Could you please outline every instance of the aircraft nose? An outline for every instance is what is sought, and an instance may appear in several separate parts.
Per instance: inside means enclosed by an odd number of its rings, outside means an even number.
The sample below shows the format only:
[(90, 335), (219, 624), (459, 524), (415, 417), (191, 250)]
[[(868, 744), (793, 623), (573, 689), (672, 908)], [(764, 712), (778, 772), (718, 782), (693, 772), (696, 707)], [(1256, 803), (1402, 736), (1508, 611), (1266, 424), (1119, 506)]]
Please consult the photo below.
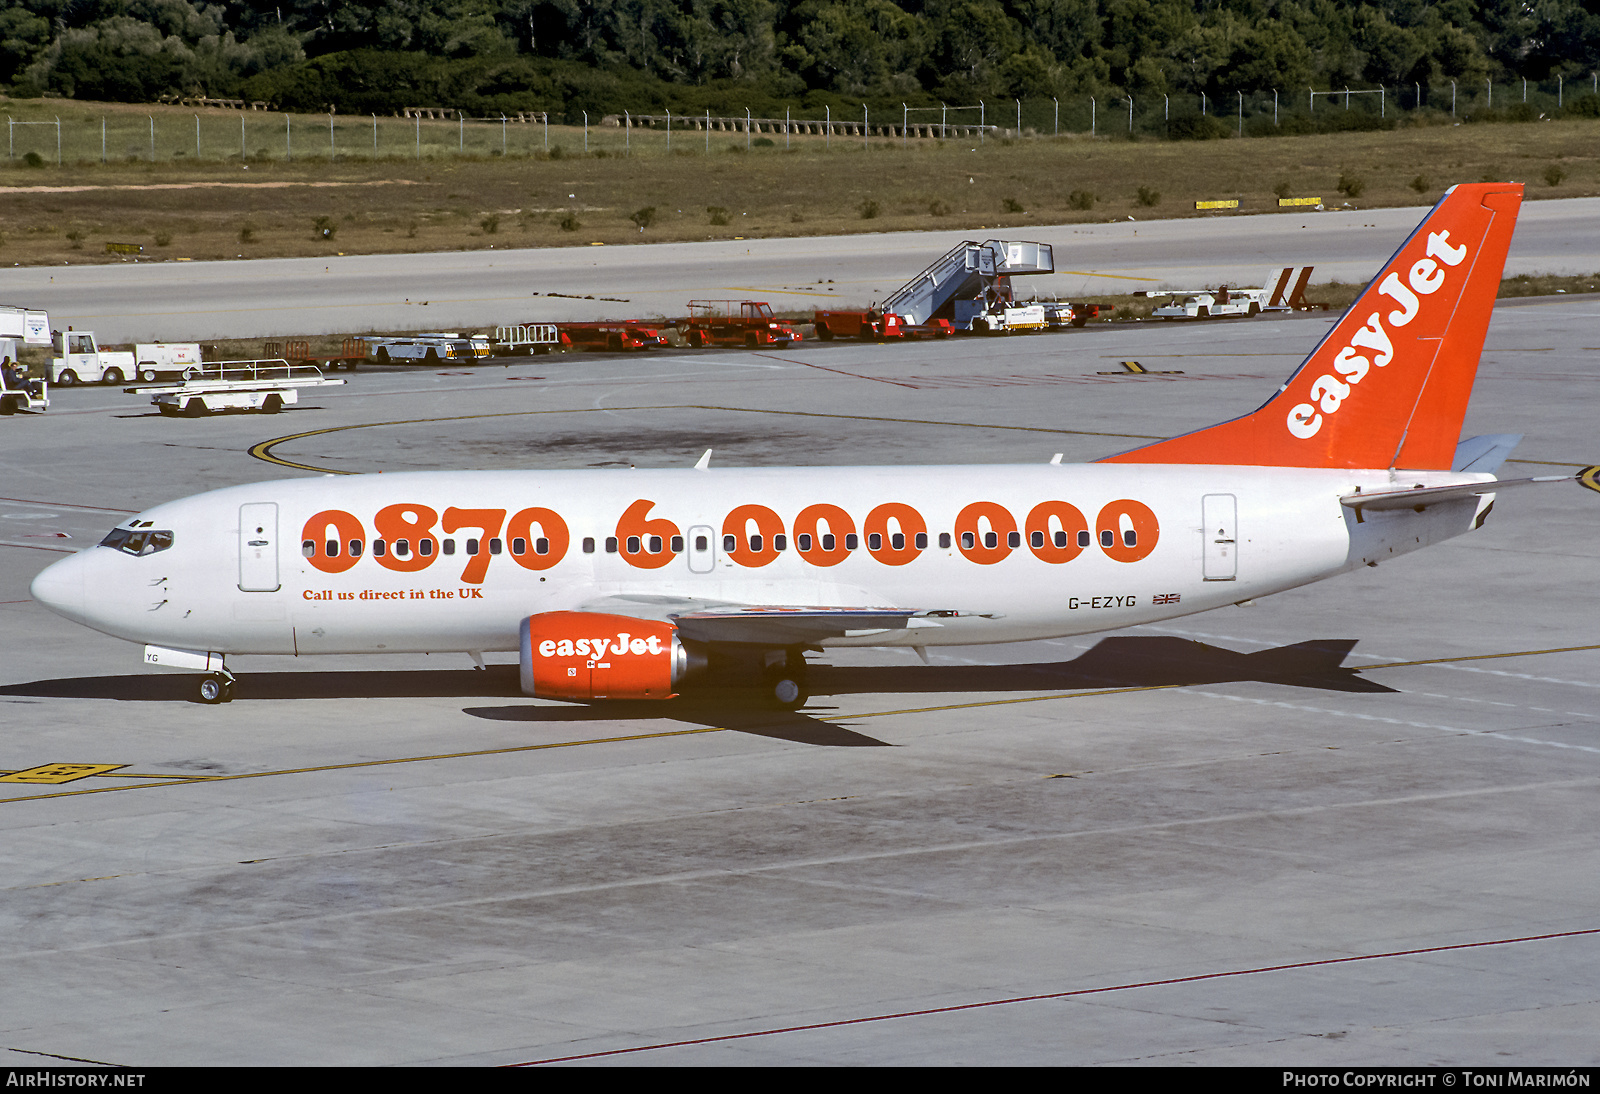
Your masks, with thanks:
[(79, 556), (73, 556), (53, 564), (37, 575), (31, 585), (30, 592), (34, 599), (56, 613), (75, 621), (83, 621), (85, 614), (86, 601), (83, 559)]

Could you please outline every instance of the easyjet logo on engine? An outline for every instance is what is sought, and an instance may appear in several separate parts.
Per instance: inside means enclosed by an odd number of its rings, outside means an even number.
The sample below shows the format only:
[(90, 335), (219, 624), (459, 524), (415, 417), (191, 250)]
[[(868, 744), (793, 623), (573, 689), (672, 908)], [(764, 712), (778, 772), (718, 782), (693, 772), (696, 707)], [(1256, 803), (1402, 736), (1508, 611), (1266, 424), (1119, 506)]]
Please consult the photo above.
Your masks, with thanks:
[[(1307, 401), (1292, 406), (1287, 418), (1287, 430), (1296, 438), (1309, 439), (1321, 430), (1325, 417), (1336, 414), (1373, 367), (1386, 367), (1394, 358), (1393, 340), (1379, 313), (1374, 311), (1334, 358), (1332, 374), (1319, 374), (1312, 383)], [(1419, 315), (1422, 297), (1432, 296), (1447, 284), (1447, 269), (1456, 267), (1467, 257), (1467, 246), (1451, 247), (1448, 229), (1429, 233), (1424, 258), (1412, 265), (1403, 283), (1398, 272), (1390, 272), (1378, 286), (1378, 294), (1390, 297), (1399, 307), (1387, 315), (1388, 328), (1404, 328)]]
[(647, 638), (631, 637), (629, 632), (617, 632), (614, 643), (611, 637), (603, 635), (592, 638), (566, 639), (546, 639), (540, 642), (537, 648), (541, 657), (590, 657), (597, 658), (609, 655), (622, 656), (630, 654), (638, 656), (659, 655), (666, 651), (659, 634), (651, 634)]
[[(679, 525), (665, 516), (652, 516), (656, 501), (636, 499), (623, 511), (602, 550), (637, 569), (658, 569), (685, 555), (709, 557), (717, 553), (744, 568), (761, 568), (790, 553), (818, 569), (836, 566), (862, 550), (880, 565), (903, 567), (930, 550), (954, 551), (977, 565), (994, 565), (1025, 549), (1041, 562), (1064, 565), (1092, 548), (1116, 562), (1133, 563), (1150, 555), (1160, 538), (1159, 522), (1150, 505), (1124, 497), (1101, 505), (1092, 526), (1081, 509), (1062, 499), (1035, 504), (1020, 521), (1004, 504), (975, 500), (958, 511), (950, 531), (930, 532), (926, 518), (911, 504), (887, 501), (871, 508), (859, 522), (841, 506), (821, 502), (803, 507), (789, 524), (770, 506), (750, 502), (730, 508), (721, 522), (720, 543), (704, 529), (690, 543)], [(402, 502), (383, 507), (373, 516), (371, 539), (362, 520), (346, 510), (328, 509), (312, 515), (302, 529), (302, 553), (311, 566), (324, 573), (343, 573), (367, 559), (381, 568), (411, 574), (464, 555), (461, 583), (482, 585), (493, 558), (507, 554), (515, 565), (530, 571), (546, 571), (566, 558), (574, 538), (564, 517), (549, 508), (530, 507), (507, 517), (508, 509), (447, 507), (442, 513), (427, 505)], [(597, 538), (584, 537), (583, 553), (598, 552)]]

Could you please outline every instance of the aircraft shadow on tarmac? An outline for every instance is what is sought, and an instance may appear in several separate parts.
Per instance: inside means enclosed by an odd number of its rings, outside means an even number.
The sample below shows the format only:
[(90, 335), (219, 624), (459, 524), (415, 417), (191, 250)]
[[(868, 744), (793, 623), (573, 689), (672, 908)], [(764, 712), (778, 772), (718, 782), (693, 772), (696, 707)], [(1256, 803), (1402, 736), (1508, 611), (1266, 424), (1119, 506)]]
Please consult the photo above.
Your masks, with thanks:
[[(1394, 691), (1342, 665), (1357, 640), (1316, 640), (1245, 654), (1173, 636), (1109, 637), (1071, 661), (1004, 665), (814, 666), (808, 680), (813, 697), (859, 694), (945, 695), (1086, 690), (1257, 682), (1332, 691), (1366, 693)], [(463, 707), (464, 714), (489, 720), (555, 724), (594, 721), (613, 722), (664, 718), (817, 745), (878, 745), (884, 743), (829, 721), (813, 699), (812, 713), (776, 711), (752, 705), (746, 691), (711, 689), (670, 703), (621, 701), (567, 706), (517, 705)], [(237, 701), (361, 698), (521, 698), (518, 666), (496, 665), (485, 670), (284, 672), (242, 674), (237, 685)], [(194, 677), (162, 674), (67, 678), (0, 686), (0, 697), (95, 698), (137, 702), (180, 702), (193, 700)]]

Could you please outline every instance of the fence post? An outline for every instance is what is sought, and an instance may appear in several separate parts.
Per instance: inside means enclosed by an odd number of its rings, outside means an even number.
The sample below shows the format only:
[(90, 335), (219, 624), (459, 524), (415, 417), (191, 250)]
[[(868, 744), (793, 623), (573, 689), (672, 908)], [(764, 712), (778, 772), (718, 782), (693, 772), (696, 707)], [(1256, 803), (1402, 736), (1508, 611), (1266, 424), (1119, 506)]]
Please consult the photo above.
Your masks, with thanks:
[(1128, 97), (1129, 107), (1129, 132), (1133, 133), (1134, 107), (1134, 99), (1131, 93)]
[(1238, 135), (1242, 138), (1242, 91), (1236, 91), (1238, 98)]
[(902, 143), (903, 149), (907, 146), (908, 108), (907, 104), (903, 101)]
[(1054, 136), (1059, 137), (1059, 99), (1053, 96), (1054, 110)]
[(378, 152), (378, 128), (375, 113), (372, 113), (373, 129), (373, 150), (375, 158)]
[(583, 110), (584, 122), (584, 148), (586, 154), (589, 150), (588, 133), (588, 125), (587, 112)]
[(1279, 125), (1279, 94), (1277, 89), (1274, 89), (1274, 123), (1275, 127)]
[(201, 156), (200, 125), (199, 117), (196, 113), (195, 118), (196, 155), (197, 162)]
[(666, 130), (666, 148), (670, 154), (671, 115), (668, 107), (666, 115), (667, 119)]
[(62, 148), (61, 137), (60, 120), (58, 115), (55, 120), (57, 131), (58, 161), (58, 167), (62, 166)]
[(709, 135), (710, 131), (709, 124), (709, 110), (707, 109), (705, 113), (705, 154), (709, 157)]
[(240, 118), (241, 122), (241, 161), (247, 160), (247, 150), (245, 120), (245, 116), (243, 110), (241, 110)]
[(825, 107), (825, 151), (831, 151), (831, 104)]
[(150, 124), (150, 150), (151, 162), (155, 163), (155, 140), (153, 120), (153, 116), (148, 116)]
[(107, 161), (106, 121), (104, 117), (102, 119), (102, 164), (104, 165)]
[(864, 152), (868, 150), (868, 143), (869, 117), (867, 104), (863, 103), (863, 115), (864, 119), (863, 126), (863, 142)]
[[(286, 162), (292, 162), (292, 128), (291, 115), (286, 113), (285, 117), (286, 125)], [(152, 156), (153, 154), (153, 123), (152, 125)]]
[(330, 163), (336, 158), (337, 151), (336, 148), (336, 142), (334, 124), (334, 116), (331, 111), (329, 114), (330, 136)]
[(503, 158), (507, 153), (506, 117), (502, 111), (502, 152)]
[(1091, 96), (1091, 135), (1093, 138), (1096, 134), (1097, 116), (1097, 106), (1095, 97)]
[(416, 158), (420, 163), (420, 112), (415, 115), (416, 147)]
[(458, 109), (458, 155), (464, 154), (464, 112)]
[(625, 109), (625, 155), (631, 156), (631, 113)]
[(1451, 110), (1452, 119), (1456, 116), (1457, 84), (1457, 80), (1451, 79), (1452, 87)]

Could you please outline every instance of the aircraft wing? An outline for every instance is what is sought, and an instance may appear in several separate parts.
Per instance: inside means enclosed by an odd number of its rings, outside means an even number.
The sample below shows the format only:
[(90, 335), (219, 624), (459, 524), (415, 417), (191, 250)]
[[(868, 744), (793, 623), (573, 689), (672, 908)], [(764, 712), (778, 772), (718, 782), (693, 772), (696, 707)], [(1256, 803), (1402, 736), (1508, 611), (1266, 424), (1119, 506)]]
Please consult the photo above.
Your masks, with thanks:
[(1480, 483), (1358, 493), (1342, 496), (1341, 504), (1358, 512), (1409, 509), (1419, 511), (1436, 504), (1495, 493), (1508, 488), (1555, 482), (1579, 481), (1579, 476), (1564, 475), (1500, 480)]
[(877, 606), (834, 606), (762, 605), (644, 594), (620, 594), (589, 601), (579, 610), (666, 621), (675, 624), (684, 637), (701, 642), (787, 646), (811, 644), (826, 638), (877, 634), (889, 631), (941, 626), (940, 619), (977, 614), (949, 609), (913, 609)]

